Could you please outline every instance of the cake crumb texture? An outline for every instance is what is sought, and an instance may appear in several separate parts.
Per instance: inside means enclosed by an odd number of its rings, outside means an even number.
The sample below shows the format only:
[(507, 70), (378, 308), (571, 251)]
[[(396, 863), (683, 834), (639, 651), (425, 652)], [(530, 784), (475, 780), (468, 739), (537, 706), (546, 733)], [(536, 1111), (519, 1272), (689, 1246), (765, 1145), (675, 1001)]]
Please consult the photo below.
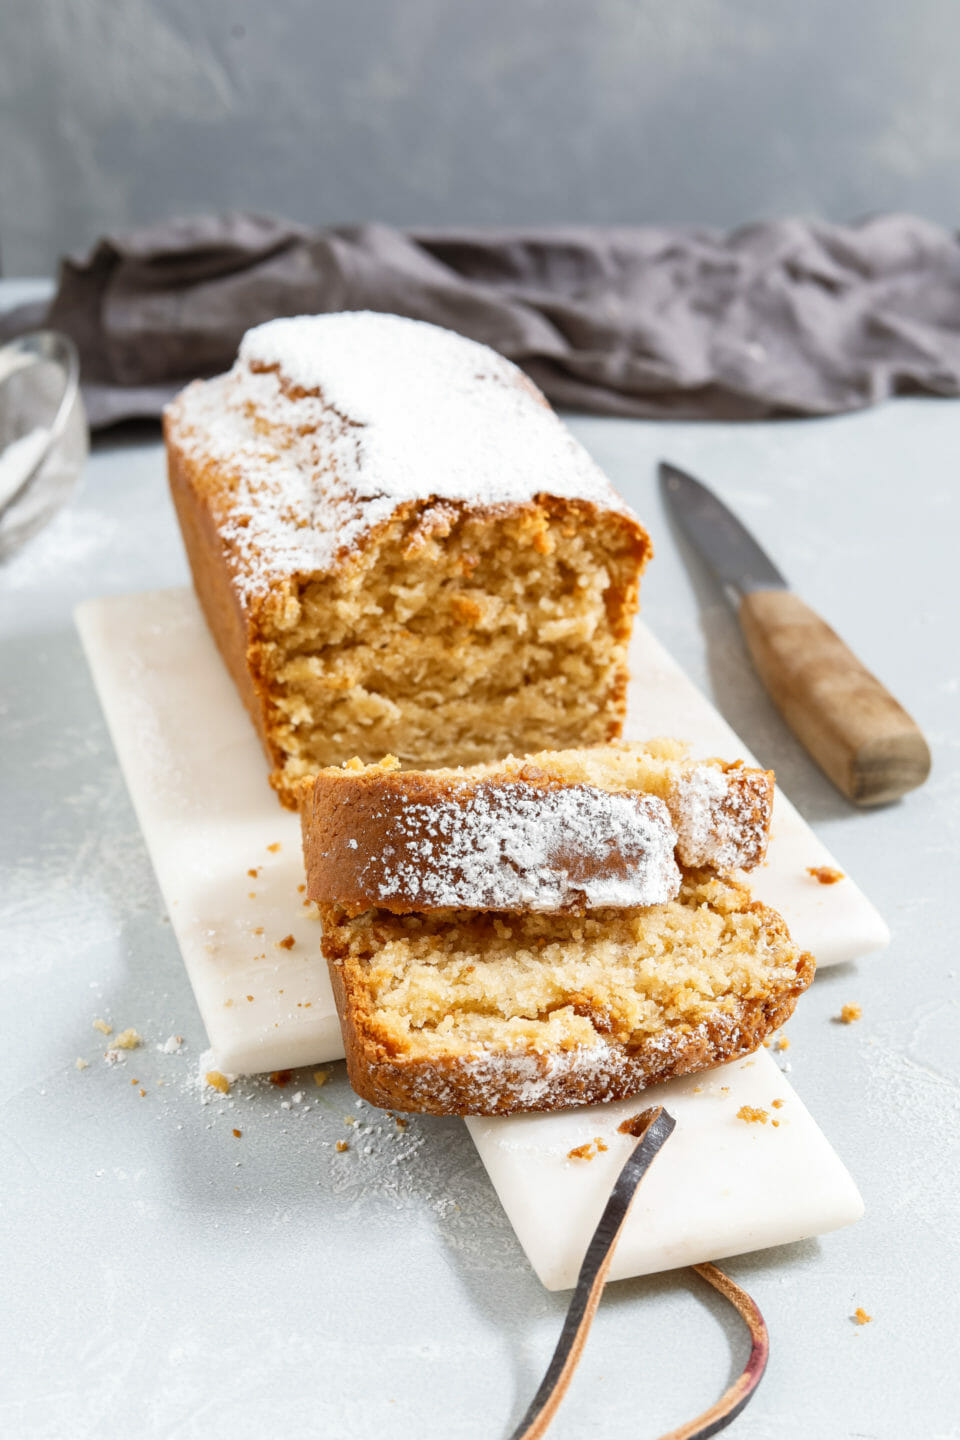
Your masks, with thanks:
[(677, 900), (646, 908), (596, 910), (583, 915), (539, 913), (522, 915), (464, 910), (402, 915), (375, 908), (353, 917), (334, 906), (322, 906), (323, 945), (341, 1018), (350, 1082), (361, 1097), (390, 1109), (489, 1114), (584, 1104), (640, 1092), (645, 1086), (750, 1053), (787, 1018), (813, 976), (813, 961), (793, 944), (779, 915), (752, 900), (744, 885), (704, 872), (689, 872)]

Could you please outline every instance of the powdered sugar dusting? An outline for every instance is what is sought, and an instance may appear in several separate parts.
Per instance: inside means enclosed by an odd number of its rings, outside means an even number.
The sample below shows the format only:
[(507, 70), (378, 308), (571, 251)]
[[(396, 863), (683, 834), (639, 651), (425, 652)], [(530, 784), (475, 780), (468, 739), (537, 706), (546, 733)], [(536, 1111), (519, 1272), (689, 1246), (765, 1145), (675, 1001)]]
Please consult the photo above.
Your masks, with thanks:
[(423, 322), (368, 311), (273, 320), (248, 332), (230, 374), (188, 387), (166, 412), (171, 437), (193, 459), (230, 471), (230, 495), (217, 520), (246, 600), (288, 575), (323, 572), (402, 502), (436, 498), (492, 509), (528, 503), (539, 493), (582, 499), (623, 513), (626, 509), (604, 475), (516, 366), (483, 345)]
[(391, 818), (387, 841), (361, 877), (383, 901), (401, 901), (417, 907), (552, 911), (576, 906), (647, 906), (675, 898), (681, 877), (674, 856), (675, 834), (666, 805), (654, 796), (608, 792), (586, 786), (562, 786), (548, 791), (520, 781), (454, 786), (451, 794), (425, 803), (411, 802)]
[(677, 833), (677, 855), (683, 865), (696, 868), (709, 866), (718, 869), (751, 868), (764, 857), (769, 830), (771, 806), (770, 787), (766, 772), (741, 769), (726, 771), (716, 764), (699, 763), (679, 775), (673, 784), (668, 804)]

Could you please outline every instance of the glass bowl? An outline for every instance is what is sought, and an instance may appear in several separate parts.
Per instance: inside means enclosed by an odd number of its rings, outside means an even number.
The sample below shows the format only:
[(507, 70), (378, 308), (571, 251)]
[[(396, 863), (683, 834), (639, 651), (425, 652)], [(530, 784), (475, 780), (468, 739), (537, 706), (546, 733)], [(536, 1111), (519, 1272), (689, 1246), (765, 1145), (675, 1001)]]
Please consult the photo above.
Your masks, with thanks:
[(79, 359), (73, 342), (62, 333), (46, 330), (29, 333), (0, 348), (0, 560), (4, 559), (40, 529), (71, 496), (89, 450), (88, 428), (79, 387)]

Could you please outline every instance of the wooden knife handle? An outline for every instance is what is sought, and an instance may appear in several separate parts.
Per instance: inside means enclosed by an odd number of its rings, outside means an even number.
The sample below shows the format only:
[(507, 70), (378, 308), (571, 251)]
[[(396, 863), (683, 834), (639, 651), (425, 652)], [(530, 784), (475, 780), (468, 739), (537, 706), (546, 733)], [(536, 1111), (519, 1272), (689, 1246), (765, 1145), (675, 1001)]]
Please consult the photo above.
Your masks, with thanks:
[(926, 781), (931, 765), (929, 747), (918, 726), (878, 679), (864, 667), (841, 638), (797, 595), (787, 590), (761, 590), (744, 595), (738, 613), (749, 650), (762, 680), (787, 723), (836, 786), (859, 805), (875, 805), (893, 800)]

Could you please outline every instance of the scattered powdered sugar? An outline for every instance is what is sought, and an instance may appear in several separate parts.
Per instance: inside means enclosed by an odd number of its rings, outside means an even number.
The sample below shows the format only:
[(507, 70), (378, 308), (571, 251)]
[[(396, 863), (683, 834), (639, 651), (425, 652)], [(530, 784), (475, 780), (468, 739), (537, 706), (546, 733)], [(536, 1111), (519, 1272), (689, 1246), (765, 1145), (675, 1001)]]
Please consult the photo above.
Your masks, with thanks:
[(584, 500), (623, 513), (626, 508), (600, 470), (516, 366), (483, 345), (423, 322), (366, 311), (273, 320), (246, 333), (231, 373), (190, 387), (167, 409), (171, 438), (196, 460), (230, 471), (230, 499), (217, 519), (246, 599), (285, 576), (326, 571), (369, 530), (389, 517), (401, 502), (435, 498), (491, 509), (528, 503), (539, 493)]
[(581, 904), (588, 906), (647, 906), (675, 898), (681, 877), (674, 856), (676, 837), (666, 805), (659, 798), (639, 793), (614, 793), (580, 785), (547, 790), (522, 782), (472, 784), (453, 785), (451, 794), (426, 803), (410, 803), (387, 819), (388, 829), (377, 854), (369, 859), (359, 881), (381, 899), (438, 908), (553, 911)]
[(694, 868), (710, 866), (722, 870), (755, 865), (765, 853), (770, 817), (769, 788), (765, 772), (742, 770), (726, 771), (716, 765), (699, 763), (675, 779), (668, 803), (677, 834), (677, 853), (682, 865)]

